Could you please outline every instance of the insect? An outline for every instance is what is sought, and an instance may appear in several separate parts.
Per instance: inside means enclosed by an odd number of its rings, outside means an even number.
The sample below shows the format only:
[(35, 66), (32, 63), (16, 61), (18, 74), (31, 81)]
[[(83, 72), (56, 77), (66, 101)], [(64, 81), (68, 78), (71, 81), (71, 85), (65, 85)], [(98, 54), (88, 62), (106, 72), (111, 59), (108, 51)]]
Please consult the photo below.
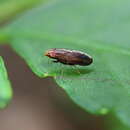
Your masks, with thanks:
[(52, 62), (58, 63), (59, 62), (66, 65), (76, 65), (85, 66), (90, 65), (93, 61), (92, 57), (90, 56), (86, 53), (80, 52), (82, 51), (71, 50), (59, 48), (60, 49), (56, 48), (52, 48), (54, 49), (47, 50), (45, 53), (45, 56), (48, 56), (49, 58), (56, 59)]

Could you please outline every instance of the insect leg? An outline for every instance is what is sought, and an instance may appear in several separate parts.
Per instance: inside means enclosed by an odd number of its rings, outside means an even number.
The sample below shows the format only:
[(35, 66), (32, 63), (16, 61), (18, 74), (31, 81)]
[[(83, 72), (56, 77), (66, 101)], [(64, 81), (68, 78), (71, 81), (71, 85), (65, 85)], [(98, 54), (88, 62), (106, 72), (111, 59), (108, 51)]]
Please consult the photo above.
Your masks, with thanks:
[(51, 63), (51, 62), (48, 58), (47, 63), (49, 66)]
[(60, 61), (57, 59), (55, 60), (54, 60), (51, 62), (57, 63)]
[(78, 67), (74, 65), (73, 67), (74, 67), (79, 75), (81, 75), (81, 73)]
[(61, 64), (61, 77), (63, 80), (64, 76), (64, 65)]

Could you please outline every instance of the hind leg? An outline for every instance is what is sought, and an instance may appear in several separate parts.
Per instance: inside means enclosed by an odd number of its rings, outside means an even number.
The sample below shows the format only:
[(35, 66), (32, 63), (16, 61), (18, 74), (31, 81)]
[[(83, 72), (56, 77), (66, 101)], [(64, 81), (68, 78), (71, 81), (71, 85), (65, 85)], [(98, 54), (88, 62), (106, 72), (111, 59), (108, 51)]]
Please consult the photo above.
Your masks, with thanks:
[(78, 67), (74, 65), (75, 66), (71, 66), (74, 67), (74, 68), (79, 75), (81, 75), (81, 73)]

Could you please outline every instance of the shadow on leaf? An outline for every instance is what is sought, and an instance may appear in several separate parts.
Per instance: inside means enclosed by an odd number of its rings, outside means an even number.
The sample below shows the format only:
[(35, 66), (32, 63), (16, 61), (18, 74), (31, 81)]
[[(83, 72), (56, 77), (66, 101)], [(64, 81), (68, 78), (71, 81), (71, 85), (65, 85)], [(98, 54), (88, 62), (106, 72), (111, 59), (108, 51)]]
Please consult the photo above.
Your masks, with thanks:
[(82, 68), (75, 67), (71, 67), (67, 68), (69, 67), (65, 67), (57, 70), (55, 70), (51, 73), (54, 73), (58, 76), (64, 76), (71, 77), (74, 76), (72, 77), (82, 76), (86, 74), (88, 74), (94, 71), (92, 70), (94, 69)]

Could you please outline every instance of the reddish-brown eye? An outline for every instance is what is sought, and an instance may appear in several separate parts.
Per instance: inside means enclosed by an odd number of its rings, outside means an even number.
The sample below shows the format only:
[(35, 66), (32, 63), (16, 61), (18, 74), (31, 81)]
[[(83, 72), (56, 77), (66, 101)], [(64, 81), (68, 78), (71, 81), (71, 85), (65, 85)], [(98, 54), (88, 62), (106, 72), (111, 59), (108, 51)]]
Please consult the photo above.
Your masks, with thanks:
[(78, 65), (85, 66), (90, 65), (93, 61), (92, 57), (86, 53), (84, 53), (80, 51), (72, 50), (63, 49), (53, 48), (55, 49), (51, 49), (45, 52), (45, 56), (48, 56), (49, 58), (56, 59), (52, 62), (59, 62), (63, 64), (70, 65)]

